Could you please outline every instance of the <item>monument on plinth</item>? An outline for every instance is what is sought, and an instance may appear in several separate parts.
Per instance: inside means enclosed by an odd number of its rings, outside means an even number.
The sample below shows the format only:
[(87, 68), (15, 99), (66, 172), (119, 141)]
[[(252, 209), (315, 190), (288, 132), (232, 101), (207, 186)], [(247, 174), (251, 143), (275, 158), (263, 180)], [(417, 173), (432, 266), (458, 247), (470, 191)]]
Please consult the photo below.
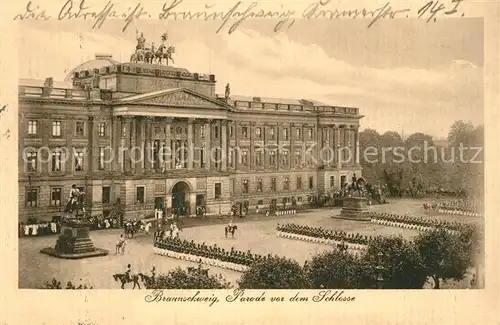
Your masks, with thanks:
[(96, 248), (89, 236), (90, 226), (90, 222), (83, 217), (85, 212), (84, 205), (84, 194), (78, 192), (73, 185), (75, 190), (71, 192), (71, 197), (64, 212), (75, 214), (69, 217), (63, 218), (61, 222), (61, 229), (60, 234), (54, 247), (47, 247), (41, 250), (41, 253), (60, 258), (67, 259), (79, 259), (106, 255), (110, 252), (104, 249)]
[(346, 219), (361, 221), (370, 221), (368, 205), (368, 201), (369, 201), (366, 197), (367, 193), (364, 180), (361, 178), (357, 179), (355, 173), (352, 178), (352, 183), (348, 185), (347, 192), (347, 196), (343, 200), (343, 206), (340, 213), (338, 217)]

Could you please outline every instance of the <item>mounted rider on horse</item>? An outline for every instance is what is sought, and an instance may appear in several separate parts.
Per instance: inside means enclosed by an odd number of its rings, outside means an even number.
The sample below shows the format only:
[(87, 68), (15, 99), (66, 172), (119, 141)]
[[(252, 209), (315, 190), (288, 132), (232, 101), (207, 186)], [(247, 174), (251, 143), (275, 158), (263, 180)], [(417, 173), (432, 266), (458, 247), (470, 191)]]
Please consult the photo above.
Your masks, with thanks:
[(85, 193), (81, 192), (80, 191), (76, 186), (74, 183), (70, 192), (69, 199), (64, 210), (65, 213), (73, 214), (74, 212), (76, 216), (78, 216), (80, 212), (85, 213), (85, 208), (84, 203)]

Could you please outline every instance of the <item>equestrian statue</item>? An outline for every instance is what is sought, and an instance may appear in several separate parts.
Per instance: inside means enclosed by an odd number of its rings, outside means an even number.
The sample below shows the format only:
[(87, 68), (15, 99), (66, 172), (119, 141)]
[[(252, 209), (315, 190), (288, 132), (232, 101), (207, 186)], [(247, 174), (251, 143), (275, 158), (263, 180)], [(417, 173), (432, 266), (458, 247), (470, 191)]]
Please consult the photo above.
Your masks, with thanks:
[(169, 59), (173, 64), (174, 62), (172, 55), (175, 53), (175, 47), (167, 45), (168, 35), (169, 34), (165, 33), (161, 36), (161, 41), (160, 46), (156, 49), (154, 41), (149, 48), (147, 45), (146, 40), (143, 34), (136, 31), (137, 37), (137, 43), (136, 47), (135, 52), (131, 55), (130, 62), (137, 63), (141, 62), (145, 63), (156, 64), (162, 64), (164, 61), (167, 66), (169, 63)]
[(70, 196), (68, 201), (64, 210), (65, 213), (70, 214), (75, 217), (79, 217), (84, 215), (85, 213), (85, 193), (81, 192), (76, 186), (74, 183), (70, 192)]
[(347, 185), (347, 194), (350, 196), (364, 197), (366, 196), (366, 192), (365, 181), (363, 178), (357, 178), (355, 173), (353, 176), (350, 184)]

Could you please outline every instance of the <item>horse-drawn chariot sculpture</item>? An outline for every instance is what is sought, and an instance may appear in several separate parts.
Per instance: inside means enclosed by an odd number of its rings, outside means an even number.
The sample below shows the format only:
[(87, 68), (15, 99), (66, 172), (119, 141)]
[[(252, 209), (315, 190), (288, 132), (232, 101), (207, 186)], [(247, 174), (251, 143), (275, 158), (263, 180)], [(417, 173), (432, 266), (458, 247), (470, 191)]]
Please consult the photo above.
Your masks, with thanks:
[(134, 63), (138, 63), (163, 64), (165, 61), (165, 65), (169, 65), (169, 60), (174, 64), (174, 60), (172, 56), (175, 52), (175, 47), (167, 44), (168, 36), (167, 32), (162, 35), (160, 44), (157, 49), (154, 42), (149, 46), (146, 42), (143, 33), (139, 34), (137, 30), (137, 45), (134, 53), (131, 55), (130, 62)]

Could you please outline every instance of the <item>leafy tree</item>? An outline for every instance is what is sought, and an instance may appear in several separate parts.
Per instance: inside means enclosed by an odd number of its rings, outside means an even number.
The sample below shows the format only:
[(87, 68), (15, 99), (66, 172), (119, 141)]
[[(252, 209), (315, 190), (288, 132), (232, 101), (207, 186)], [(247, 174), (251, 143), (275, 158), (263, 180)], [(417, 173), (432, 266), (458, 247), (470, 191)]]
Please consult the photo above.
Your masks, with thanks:
[[(372, 129), (365, 129), (359, 133), (359, 145), (360, 163), (363, 167), (363, 176), (368, 182), (375, 183), (382, 177), (382, 171), (379, 164), (380, 160), (380, 152), (381, 148), (380, 135), (376, 130)], [(374, 149), (367, 149), (370, 148), (374, 148), (377, 150), (376, 155)]]
[(253, 263), (243, 274), (237, 283), (241, 289), (306, 289), (310, 288), (310, 284), (306, 276), (302, 267), (294, 260), (282, 257), (270, 257)]
[(374, 274), (367, 275), (366, 270), (370, 268), (362, 264), (359, 258), (345, 250), (335, 248), (333, 250), (314, 255), (311, 261), (306, 264), (305, 269), (306, 274), (311, 282), (312, 288), (319, 289), (343, 289), (368, 288), (374, 284)]
[(465, 242), (465, 236), (463, 240), (459, 235), (452, 233), (443, 228), (435, 229), (420, 233), (414, 240), (416, 246), (419, 251), (428, 274), (433, 278), (436, 290), (440, 288), (440, 280), (446, 280), (450, 279), (459, 280), (463, 279), (467, 271), (468, 267), (472, 266), (471, 254), (469, 244)]
[(227, 289), (231, 288), (231, 284), (223, 278), (221, 274), (217, 275), (210, 275), (208, 269), (204, 269), (200, 264), (197, 268), (193, 267), (189, 267), (185, 269), (178, 267), (163, 275), (142, 276), (147, 289)]
[(383, 287), (390, 289), (415, 289), (422, 288), (427, 278), (426, 270), (421, 257), (417, 248), (411, 241), (406, 240), (401, 236), (394, 236), (388, 237), (378, 236), (371, 241), (363, 257), (362, 257), (364, 265), (368, 265), (373, 271), (380, 265), (383, 281)]

